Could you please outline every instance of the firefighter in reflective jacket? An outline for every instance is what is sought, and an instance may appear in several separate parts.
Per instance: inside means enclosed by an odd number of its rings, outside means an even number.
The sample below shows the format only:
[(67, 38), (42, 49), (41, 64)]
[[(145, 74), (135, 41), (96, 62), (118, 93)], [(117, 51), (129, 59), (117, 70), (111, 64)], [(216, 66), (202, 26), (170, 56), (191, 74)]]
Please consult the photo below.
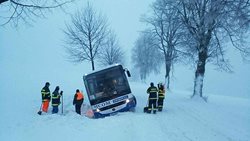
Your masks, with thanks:
[(158, 92), (158, 104), (157, 102), (158, 106), (158, 111), (162, 111), (163, 107), (164, 100), (165, 96), (165, 92), (164, 85), (161, 83), (159, 83), (158, 86), (159, 91)]
[(60, 101), (60, 97), (62, 96), (63, 92), (62, 90), (59, 95), (59, 86), (56, 86), (56, 87), (53, 93), (52, 94), (52, 108), (53, 106), (52, 115), (54, 113), (58, 113), (58, 106), (59, 106), (61, 102)]
[(43, 112), (47, 112), (48, 110), (49, 104), (51, 97), (50, 90), (49, 89), (50, 83), (48, 82), (47, 81), (44, 87), (43, 87), (41, 91), (42, 99), (42, 110)]
[(148, 113), (151, 113), (152, 110), (155, 115), (157, 107), (157, 105), (156, 107), (157, 99), (157, 94), (158, 90), (156, 86), (155, 88), (153, 81), (152, 83), (151, 81), (150, 86), (147, 90), (148, 95), (149, 93), (149, 97), (148, 101), (149, 99), (148, 104)]
[(76, 91), (76, 94), (74, 96), (73, 105), (75, 105), (75, 109), (76, 113), (80, 114), (81, 116), (81, 107), (84, 100), (84, 96), (79, 90), (78, 88)]

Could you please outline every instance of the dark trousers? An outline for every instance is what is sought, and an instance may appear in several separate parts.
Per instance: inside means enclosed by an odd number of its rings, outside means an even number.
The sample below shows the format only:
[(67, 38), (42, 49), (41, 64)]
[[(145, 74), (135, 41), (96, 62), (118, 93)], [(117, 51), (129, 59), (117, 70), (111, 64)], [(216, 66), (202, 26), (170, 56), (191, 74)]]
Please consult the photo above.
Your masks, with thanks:
[(163, 98), (159, 98), (158, 101), (158, 111), (162, 111), (163, 107), (164, 98), (163, 100)]
[(148, 112), (149, 113), (151, 113), (152, 109), (154, 114), (155, 112), (156, 114), (157, 105), (156, 107), (157, 100), (155, 99), (149, 99)]
[(58, 113), (58, 106), (51, 106), (53, 107), (52, 112), (52, 114), (57, 113)]
[(81, 104), (75, 104), (75, 109), (76, 113), (77, 113), (81, 115)]

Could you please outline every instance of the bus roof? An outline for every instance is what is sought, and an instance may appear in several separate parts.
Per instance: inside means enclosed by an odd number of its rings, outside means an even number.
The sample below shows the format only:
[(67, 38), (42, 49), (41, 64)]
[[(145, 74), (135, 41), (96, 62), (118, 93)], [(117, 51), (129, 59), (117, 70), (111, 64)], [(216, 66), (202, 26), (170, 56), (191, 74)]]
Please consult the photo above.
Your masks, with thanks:
[(117, 66), (122, 66), (122, 65), (118, 63), (116, 64), (109, 65), (103, 68), (96, 70), (93, 71), (84, 75), (85, 76), (99, 72), (103, 70), (104, 70)]

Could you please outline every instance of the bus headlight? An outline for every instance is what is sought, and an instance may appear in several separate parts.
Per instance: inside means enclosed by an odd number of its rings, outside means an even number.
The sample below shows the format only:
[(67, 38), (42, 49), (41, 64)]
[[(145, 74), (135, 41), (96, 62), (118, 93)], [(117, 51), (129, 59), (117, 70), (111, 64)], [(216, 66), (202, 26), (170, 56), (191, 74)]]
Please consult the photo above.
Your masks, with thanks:
[(129, 103), (131, 101), (128, 99), (127, 98), (126, 103)]
[(100, 112), (100, 109), (96, 109), (96, 112)]

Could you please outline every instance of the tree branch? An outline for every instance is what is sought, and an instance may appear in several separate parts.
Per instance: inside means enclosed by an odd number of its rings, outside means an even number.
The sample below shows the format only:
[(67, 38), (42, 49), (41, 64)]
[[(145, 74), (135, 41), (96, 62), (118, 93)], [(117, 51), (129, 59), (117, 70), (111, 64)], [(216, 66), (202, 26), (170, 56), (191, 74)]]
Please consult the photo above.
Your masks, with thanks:
[[(30, 0), (25, 2), (18, 0), (0, 0), (0, 4), (1, 4), (5, 5), (2, 7), (5, 8), (9, 7), (8, 12), (4, 12), (0, 14), (4, 16), (1, 16), (0, 18), (4, 19), (6, 20), (1, 23), (0, 22), (0, 26), (3, 26), (11, 22), (12, 21), (16, 27), (18, 25), (19, 21), (23, 21), (24, 23), (28, 23), (28, 19), (29, 20), (33, 21), (34, 19), (32, 18), (37, 17), (45, 17), (45, 13), (51, 9), (57, 8), (61, 7), (66, 4), (75, 1), (73, 0), (63, 0), (63, 2), (58, 2), (58, 0), (34, 0), (36, 1)], [(5, 4), (4, 2), (8, 2), (7, 1), (9, 2)]]
[(0, 0), (0, 4), (4, 3), (5, 2), (9, 0)]
[(31, 8), (44, 9), (48, 9), (60, 7), (65, 4), (72, 2), (72, 0), (68, 1), (66, 1), (62, 3), (56, 5), (48, 6), (37, 5), (27, 4), (20, 3), (13, 0), (10, 0), (10, 2), (16, 4), (14, 5), (18, 5), (24, 7)]

